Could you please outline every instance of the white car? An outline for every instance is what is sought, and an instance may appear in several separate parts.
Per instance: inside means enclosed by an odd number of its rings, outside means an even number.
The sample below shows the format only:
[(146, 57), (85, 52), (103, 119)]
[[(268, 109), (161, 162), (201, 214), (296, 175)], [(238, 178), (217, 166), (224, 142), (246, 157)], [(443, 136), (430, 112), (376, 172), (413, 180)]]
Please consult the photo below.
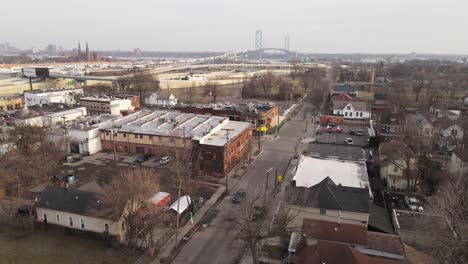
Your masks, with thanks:
[(405, 201), (408, 207), (413, 211), (423, 212), (424, 209), (423, 208), (419, 200), (413, 197), (405, 197)]
[(346, 138), (344, 142), (347, 144), (353, 144), (353, 142), (352, 138)]
[(161, 165), (165, 165), (169, 163), (171, 161), (170, 157), (166, 156), (165, 156), (161, 158), (159, 162)]

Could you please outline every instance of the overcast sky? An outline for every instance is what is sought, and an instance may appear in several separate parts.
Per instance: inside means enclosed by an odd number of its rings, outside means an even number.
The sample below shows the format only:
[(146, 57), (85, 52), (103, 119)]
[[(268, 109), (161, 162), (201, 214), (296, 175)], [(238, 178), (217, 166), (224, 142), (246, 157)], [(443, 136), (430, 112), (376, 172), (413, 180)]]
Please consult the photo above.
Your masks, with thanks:
[(290, 35), (290, 49), (305, 52), (332, 53), (408, 53), (413, 51), (419, 53), (445, 53), (468, 54), (468, 1), (463, 0), (279, 0), (81, 0), (2, 0), (0, 4), (0, 43), (7, 41), (21, 48), (44, 47), (50, 43), (69, 48), (75, 47), (78, 41), (88, 41), (91, 49), (106, 50), (112, 49), (131, 50), (135, 48), (157, 51), (218, 51), (254, 49), (255, 29), (263, 29), (263, 47), (282, 47), (285, 35)]

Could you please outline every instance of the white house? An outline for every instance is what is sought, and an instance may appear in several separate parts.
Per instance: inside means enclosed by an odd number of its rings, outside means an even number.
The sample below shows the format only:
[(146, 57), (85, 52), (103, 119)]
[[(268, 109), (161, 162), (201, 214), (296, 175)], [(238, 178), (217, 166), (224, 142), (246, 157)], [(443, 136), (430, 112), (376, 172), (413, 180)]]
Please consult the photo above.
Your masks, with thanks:
[(178, 102), (178, 99), (172, 94), (168, 95), (164, 95), (160, 93), (152, 93), (152, 94), (146, 97), (145, 98), (145, 103), (149, 105), (169, 107), (175, 106)]
[(83, 89), (78, 88), (76, 89), (49, 90), (39, 91), (30, 91), (24, 92), (24, 102), (26, 106), (30, 106), (48, 104), (55, 103), (76, 104), (77, 100), (77, 97), (83, 95)]
[(340, 115), (344, 117), (344, 119), (352, 119), (356, 120), (369, 119), (371, 115), (370, 107), (368, 103), (363, 101), (334, 101), (333, 104), (333, 114), (336, 115)]
[(420, 113), (413, 113), (415, 114), (411, 114), (407, 115), (406, 120), (406, 126), (407, 130), (412, 130), (413, 128), (415, 132), (417, 132), (420, 137), (420, 138), (425, 146), (429, 146), (432, 144), (432, 140), (434, 133), (434, 127), (430, 120)]
[(111, 236), (115, 237), (119, 240), (123, 238), (123, 231), (122, 224), (120, 220), (121, 214), (114, 212), (114, 209), (101, 199), (99, 194), (95, 192), (84, 191), (77, 189), (67, 189), (55, 186), (47, 186), (36, 200), (37, 221), (50, 224), (61, 226), (66, 228), (79, 230), (102, 234), (106, 233)]

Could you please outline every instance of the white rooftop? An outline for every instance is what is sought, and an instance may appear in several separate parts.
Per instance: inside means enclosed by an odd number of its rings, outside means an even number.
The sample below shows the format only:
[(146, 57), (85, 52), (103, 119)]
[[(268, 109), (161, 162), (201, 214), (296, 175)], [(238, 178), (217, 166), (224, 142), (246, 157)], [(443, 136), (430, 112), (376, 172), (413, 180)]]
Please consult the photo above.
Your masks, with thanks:
[[(189, 113), (182, 113), (177, 111), (157, 110), (143, 110), (123, 117), (114, 121), (114, 129), (119, 132), (123, 132), (140, 134), (166, 136), (183, 137), (199, 140), (214, 130), (229, 123), (229, 118), (218, 116), (201, 115)], [(111, 129), (113, 125), (108, 125), (102, 129)]]
[[(183, 196), (179, 198), (178, 201), (174, 202), (169, 208), (179, 213), (180, 214), (184, 212), (189, 206), (191, 204), (191, 200), (189, 196)], [(177, 208), (178, 207), (180, 208)], [(177, 210), (178, 209), (180, 210)]]
[(92, 101), (105, 102), (116, 101), (127, 100), (129, 99), (124, 99), (113, 97), (99, 97), (90, 96), (86, 97), (82, 97), (78, 100), (83, 101)]
[(301, 157), (293, 179), (298, 187), (311, 187), (319, 183), (327, 177), (329, 177), (337, 185), (341, 184), (342, 186), (362, 188), (369, 187), (369, 181), (365, 162), (359, 161), (347, 161), (335, 159), (326, 159), (303, 156)]
[(206, 145), (221, 146), (225, 145), (227, 140), (226, 135), (227, 131), (222, 129), (229, 129), (229, 140), (237, 137), (247, 129), (251, 129), (251, 123), (245, 122), (233, 121), (229, 121), (227, 124), (221, 127), (218, 127), (211, 132), (211, 133), (204, 137), (200, 140), (200, 144)]

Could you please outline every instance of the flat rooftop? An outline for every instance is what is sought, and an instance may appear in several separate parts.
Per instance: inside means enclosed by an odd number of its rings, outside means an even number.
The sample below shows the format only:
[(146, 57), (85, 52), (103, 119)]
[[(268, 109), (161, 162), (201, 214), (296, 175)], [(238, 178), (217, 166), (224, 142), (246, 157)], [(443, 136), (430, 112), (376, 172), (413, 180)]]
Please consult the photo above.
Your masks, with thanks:
[[(125, 132), (130, 133), (163, 136), (184, 137), (185, 132), (185, 137), (199, 140), (203, 137), (213, 132), (213, 130), (225, 125), (230, 121), (226, 117), (202, 115), (188, 113), (183, 113), (176, 111), (154, 110), (143, 110), (118, 119), (114, 121), (114, 129), (120, 132)], [(113, 125), (108, 125), (102, 128), (105, 130), (110, 130)]]
[(298, 187), (311, 187), (318, 184), (327, 177), (331, 178), (335, 184), (350, 187), (365, 188), (370, 186), (365, 162), (357, 161), (349, 161), (325, 158), (320, 158), (301, 156), (300, 160), (294, 175), (293, 179)]
[(88, 101), (105, 102), (116, 101), (125, 100), (125, 99), (113, 97), (95, 97), (89, 96), (91, 97), (82, 97), (78, 100), (83, 101)]
[(229, 129), (229, 141), (237, 137), (241, 134), (246, 130), (251, 130), (251, 123), (245, 122), (233, 121), (229, 121), (227, 124), (214, 130), (209, 134), (200, 140), (200, 144), (207, 145), (220, 146), (224, 146), (227, 140), (226, 135), (227, 131), (222, 129)]

